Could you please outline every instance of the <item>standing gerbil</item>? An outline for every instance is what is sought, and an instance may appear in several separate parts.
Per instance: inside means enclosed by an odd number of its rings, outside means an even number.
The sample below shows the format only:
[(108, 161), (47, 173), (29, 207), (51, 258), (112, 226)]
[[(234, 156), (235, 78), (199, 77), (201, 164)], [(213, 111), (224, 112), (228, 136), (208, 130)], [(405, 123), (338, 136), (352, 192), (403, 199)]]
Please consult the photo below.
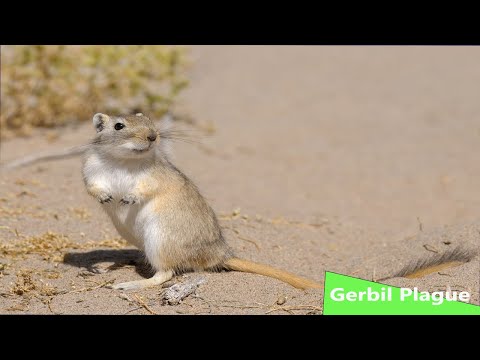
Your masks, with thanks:
[(101, 203), (121, 236), (144, 252), (148, 261), (157, 272), (152, 278), (113, 285), (115, 289), (137, 289), (160, 284), (169, 280), (176, 273), (187, 271), (214, 270), (224, 269), (254, 273), (276, 278), (300, 289), (311, 288), (319, 288), (320, 284), (272, 267), (237, 258), (226, 243), (214, 212), (191, 181), (168, 160), (163, 145), (162, 131), (158, 131), (152, 121), (142, 114), (127, 116), (110, 116), (98, 113), (92, 118), (97, 134), (91, 145), (85, 152), (83, 171), (83, 176), (87, 191)]

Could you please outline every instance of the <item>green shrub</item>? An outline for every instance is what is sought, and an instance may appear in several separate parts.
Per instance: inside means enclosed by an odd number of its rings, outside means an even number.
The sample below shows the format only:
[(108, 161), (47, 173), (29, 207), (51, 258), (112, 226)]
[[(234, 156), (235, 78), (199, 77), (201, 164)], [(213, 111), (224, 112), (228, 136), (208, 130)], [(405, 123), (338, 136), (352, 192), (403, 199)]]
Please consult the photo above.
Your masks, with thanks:
[(1, 46), (1, 101), (0, 124), (3, 134), (13, 131), (23, 133), (31, 127), (53, 127), (76, 121), (90, 120), (97, 111), (116, 114), (142, 111), (153, 117), (160, 117), (170, 107), (180, 91), (188, 84), (184, 75), (186, 66), (184, 50), (176, 47), (158, 46), (42, 46), (27, 46)]

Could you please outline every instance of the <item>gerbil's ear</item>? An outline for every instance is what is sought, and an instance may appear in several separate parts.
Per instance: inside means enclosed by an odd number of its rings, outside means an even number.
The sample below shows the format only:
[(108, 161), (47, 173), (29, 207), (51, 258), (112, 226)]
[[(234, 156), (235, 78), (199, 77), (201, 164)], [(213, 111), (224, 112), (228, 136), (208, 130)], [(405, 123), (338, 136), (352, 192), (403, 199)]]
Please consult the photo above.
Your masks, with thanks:
[(109, 116), (105, 114), (99, 113), (98, 113), (93, 116), (93, 124), (97, 132), (101, 132), (104, 128), (105, 124), (105, 122), (109, 120)]

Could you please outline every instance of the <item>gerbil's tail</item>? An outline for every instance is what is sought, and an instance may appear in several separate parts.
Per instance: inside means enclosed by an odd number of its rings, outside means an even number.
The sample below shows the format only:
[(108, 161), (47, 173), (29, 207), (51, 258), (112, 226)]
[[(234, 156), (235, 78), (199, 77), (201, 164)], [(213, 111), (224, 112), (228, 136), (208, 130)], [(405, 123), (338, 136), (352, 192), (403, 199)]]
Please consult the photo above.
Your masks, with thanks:
[(321, 288), (322, 285), (311, 280), (306, 279), (285, 271), (267, 265), (261, 264), (246, 260), (237, 258), (231, 258), (225, 262), (225, 267), (229, 270), (252, 273), (274, 278), (287, 283), (294, 287), (299, 289), (316, 288)]
[(2, 166), (3, 169), (12, 169), (25, 166), (39, 162), (63, 159), (76, 156), (81, 155), (87, 150), (87, 146), (84, 145), (62, 150), (55, 152), (39, 154), (35, 154), (21, 158), (17, 160), (13, 161)]
[(378, 279), (377, 281), (385, 280), (397, 277), (402, 277), (412, 279), (417, 278), (421, 278), (435, 272), (462, 265), (470, 261), (477, 255), (478, 251), (472, 248), (465, 248), (462, 246), (457, 246), (457, 247), (442, 254), (436, 254), (432, 256), (414, 261), (408, 264), (398, 272), (392, 276), (386, 278)]

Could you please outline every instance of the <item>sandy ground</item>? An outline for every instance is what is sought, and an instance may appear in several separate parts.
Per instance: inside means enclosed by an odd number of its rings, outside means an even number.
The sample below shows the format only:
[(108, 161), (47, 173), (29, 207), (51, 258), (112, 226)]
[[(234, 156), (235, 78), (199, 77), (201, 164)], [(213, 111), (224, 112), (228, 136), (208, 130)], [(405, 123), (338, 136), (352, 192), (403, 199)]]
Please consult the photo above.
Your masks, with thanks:
[[(480, 47), (266, 47), (217, 46), (192, 48), (191, 87), (184, 93), (177, 111), (192, 116), (197, 123), (215, 130), (211, 136), (202, 136), (197, 127), (193, 127), (201, 144), (175, 144), (175, 162), (195, 182), (220, 216), (225, 235), (240, 256), (280, 267), (321, 282), (325, 269), (372, 280), (391, 276), (409, 262), (443, 253), (459, 245), (478, 251), (480, 240), (480, 161), (480, 101)], [(86, 195), (80, 175), (79, 158), (36, 165), (0, 175), (0, 241), (4, 254), (0, 259), (0, 313), (75, 314), (289, 314), (322, 313), (322, 291), (300, 291), (273, 279), (242, 273), (189, 274), (175, 278), (178, 283), (200, 276), (207, 281), (180, 305), (162, 305), (159, 288), (124, 293), (105, 288), (109, 283), (139, 279), (148, 274), (137, 251), (132, 248), (119, 249), (116, 232), (97, 203)], [(385, 283), (431, 290), (450, 288), (471, 291), (472, 303), (479, 304), (479, 255), (470, 262), (417, 279), (393, 278)], [(63, 132), (55, 139), (43, 135), (1, 142), (1, 163), (29, 154), (83, 143), (94, 134), (89, 123)], [(283, 296), (287, 301), (281, 305), (275, 304)], [(24, 251), (41, 253), (21, 255)]]

